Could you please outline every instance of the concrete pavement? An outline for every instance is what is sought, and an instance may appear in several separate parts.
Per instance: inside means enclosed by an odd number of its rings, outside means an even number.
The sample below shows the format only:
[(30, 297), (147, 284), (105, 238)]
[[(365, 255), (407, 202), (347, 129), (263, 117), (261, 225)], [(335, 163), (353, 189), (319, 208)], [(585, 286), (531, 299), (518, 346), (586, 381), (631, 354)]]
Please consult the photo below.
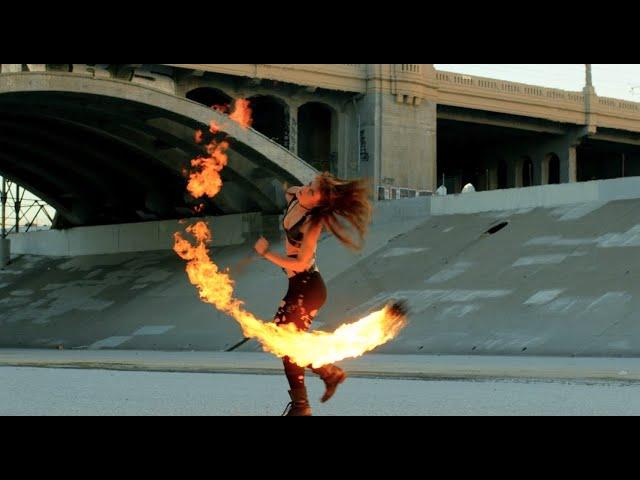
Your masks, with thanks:
[[(0, 367), (0, 415), (27, 415), (186, 416), (280, 416), (289, 401), (285, 376), (238, 374), (215, 374), (14, 367)], [(307, 386), (314, 416), (413, 416), (594, 415), (640, 415), (640, 383), (587, 383), (562, 381), (474, 380), (411, 380), (380, 378), (351, 378), (344, 382), (330, 401), (323, 404), (318, 401), (324, 389), (318, 378), (308, 378)]]
[[(565, 357), (501, 356), (451, 356), (375, 354), (367, 354), (359, 358), (338, 362), (353, 378), (436, 379), (527, 379), (626, 382), (640, 381), (640, 358)], [(111, 350), (0, 349), (0, 366), (102, 369), (171, 372), (194, 372), (283, 375), (282, 365), (279, 359), (270, 354), (249, 352), (178, 352)]]

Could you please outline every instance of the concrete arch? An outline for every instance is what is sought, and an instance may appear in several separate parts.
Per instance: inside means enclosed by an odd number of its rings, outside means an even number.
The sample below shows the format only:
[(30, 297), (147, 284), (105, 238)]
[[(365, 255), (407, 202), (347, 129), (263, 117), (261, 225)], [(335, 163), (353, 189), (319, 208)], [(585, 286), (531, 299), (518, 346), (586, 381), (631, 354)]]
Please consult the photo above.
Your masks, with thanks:
[(248, 97), (252, 111), (252, 127), (273, 141), (281, 145), (285, 148), (289, 149), (290, 145), (290, 124), (291, 112), (289, 104), (283, 99), (276, 95), (268, 94), (256, 94)]
[(330, 171), (335, 174), (337, 169), (338, 135), (339, 130), (338, 119), (338, 111), (328, 103), (315, 101), (303, 103), (298, 109), (298, 154), (317, 169)]
[(508, 177), (508, 163), (504, 158), (500, 158), (497, 164), (497, 189), (504, 189), (509, 188)]
[(542, 184), (557, 184), (561, 183), (560, 178), (560, 158), (555, 152), (551, 152), (546, 154), (542, 162), (541, 168), (542, 172)]
[[(128, 222), (152, 219), (178, 218), (189, 215), (194, 202), (185, 196), (185, 179), (181, 171), (192, 159), (204, 152), (193, 140), (194, 130), (207, 128), (211, 120), (216, 121), (233, 140), (229, 153), (229, 166), (222, 171), (226, 188), (207, 206), (209, 214), (238, 213), (248, 211), (279, 213), (282, 207), (281, 182), (306, 183), (318, 172), (289, 151), (253, 129), (243, 129), (222, 114), (195, 102), (153, 88), (124, 81), (60, 72), (23, 72), (0, 75), (0, 123), (4, 132), (0, 139), (6, 147), (0, 169), (17, 182), (29, 187), (43, 199), (59, 210), (70, 226)], [(43, 171), (59, 181), (42, 181)]]
[(233, 98), (223, 90), (218, 88), (206, 86), (201, 86), (192, 89), (185, 93), (186, 98), (201, 104), (207, 107), (212, 107), (215, 105), (228, 105), (232, 102)]
[(533, 186), (534, 171), (534, 167), (532, 159), (527, 155), (523, 155), (516, 160), (515, 167), (515, 187), (526, 187)]

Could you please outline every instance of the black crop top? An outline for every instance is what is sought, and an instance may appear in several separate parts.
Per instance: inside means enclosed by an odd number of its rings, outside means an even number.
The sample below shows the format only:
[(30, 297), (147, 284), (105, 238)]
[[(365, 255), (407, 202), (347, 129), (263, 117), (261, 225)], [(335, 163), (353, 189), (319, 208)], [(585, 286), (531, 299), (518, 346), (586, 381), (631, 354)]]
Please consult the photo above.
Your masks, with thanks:
[(285, 226), (284, 221), (286, 217), (290, 210), (292, 203), (297, 200), (295, 197), (289, 202), (283, 218), (283, 228), (287, 237), (287, 239), (293, 246), (297, 247), (301, 247), (304, 234), (300, 230), (310, 212), (310, 210), (302, 216), (299, 221), (288, 229)]

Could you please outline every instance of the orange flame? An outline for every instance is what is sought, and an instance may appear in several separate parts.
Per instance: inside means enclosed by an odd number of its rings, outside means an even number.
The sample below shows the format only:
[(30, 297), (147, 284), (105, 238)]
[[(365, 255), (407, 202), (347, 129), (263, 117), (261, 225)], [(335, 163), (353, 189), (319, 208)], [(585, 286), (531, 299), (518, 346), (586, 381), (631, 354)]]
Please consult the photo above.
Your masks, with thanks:
[(211, 121), (209, 130), (212, 134), (216, 134), (222, 129), (213, 121)]
[(198, 170), (190, 174), (187, 189), (194, 198), (199, 198), (205, 195), (212, 197), (218, 194), (222, 186), (222, 182), (219, 173), (229, 161), (226, 152), (230, 144), (226, 141), (217, 142), (216, 140), (212, 140), (206, 147), (209, 157), (200, 157), (192, 160), (191, 165)]
[(213, 105), (212, 108), (217, 111), (225, 114), (229, 112), (229, 106), (228, 104), (225, 104), (221, 105)]
[[(280, 357), (289, 356), (294, 363), (303, 366), (311, 365), (315, 368), (347, 358), (359, 356), (387, 342), (396, 336), (406, 323), (406, 315), (401, 310), (388, 305), (353, 323), (343, 325), (331, 333), (319, 331), (308, 332), (300, 331), (292, 323), (278, 326), (274, 323), (265, 323), (242, 308), (243, 302), (233, 296), (234, 282), (227, 272), (221, 272), (218, 267), (210, 258), (206, 244), (211, 241), (212, 235), (206, 223), (200, 222), (185, 229), (197, 239), (195, 247), (178, 232), (174, 233), (174, 251), (187, 262), (186, 270), (191, 283), (197, 287), (201, 299), (234, 318), (240, 325), (245, 337), (258, 339), (264, 350)], [(192, 166), (200, 170), (190, 174), (187, 190), (196, 198), (206, 195), (213, 198), (220, 190), (223, 185), (219, 173), (227, 163), (226, 151), (229, 146), (229, 142), (212, 140), (206, 147), (209, 157), (192, 159)], [(246, 128), (251, 125), (251, 112), (248, 100), (238, 99), (230, 118)], [(220, 132), (220, 128), (212, 122), (210, 130), (214, 133)]]
[(252, 111), (249, 106), (249, 100), (245, 99), (237, 99), (235, 103), (234, 110), (229, 117), (230, 119), (239, 123), (242, 127), (247, 128), (251, 126), (252, 122)]
[(199, 222), (186, 229), (198, 240), (195, 247), (179, 233), (174, 234), (175, 245), (174, 249), (181, 258), (188, 261), (186, 269), (190, 280), (198, 289), (200, 298), (236, 319), (241, 326), (244, 336), (257, 339), (262, 345), (263, 349), (279, 357), (288, 356), (295, 363), (302, 366), (311, 365), (315, 368), (347, 358), (356, 357), (381, 345), (394, 338), (406, 323), (406, 317), (388, 305), (353, 323), (343, 325), (332, 333), (318, 331), (308, 332), (298, 331), (294, 324), (278, 326), (274, 323), (265, 323), (242, 308), (243, 302), (233, 297), (234, 282), (227, 272), (221, 272), (215, 263), (210, 259), (206, 245), (213, 238), (205, 222)]

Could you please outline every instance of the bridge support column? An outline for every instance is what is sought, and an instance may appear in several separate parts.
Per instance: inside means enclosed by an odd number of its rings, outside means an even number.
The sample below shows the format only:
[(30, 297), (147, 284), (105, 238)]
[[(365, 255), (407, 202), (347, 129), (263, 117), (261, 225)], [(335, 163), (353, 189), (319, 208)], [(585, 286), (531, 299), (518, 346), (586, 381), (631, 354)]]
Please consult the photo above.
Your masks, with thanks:
[(336, 150), (337, 156), (337, 167), (338, 175), (343, 178), (349, 178), (349, 161), (352, 154), (352, 150), (350, 150), (349, 145), (348, 129), (350, 125), (348, 116), (344, 111), (340, 111), (336, 114), (337, 122), (337, 146)]
[(568, 183), (575, 183), (577, 180), (577, 145), (570, 145), (568, 151), (567, 167), (568, 169)]
[(0, 64), (0, 73), (17, 73), (22, 72), (22, 64)]
[(7, 238), (0, 238), (0, 268), (4, 267), (9, 263), (10, 257), (10, 240)]
[(289, 104), (289, 120), (288, 124), (289, 128), (289, 151), (296, 155), (298, 154), (298, 111), (299, 105), (295, 105)]
[(360, 106), (361, 129), (360, 148), (360, 174), (373, 180), (375, 186), (385, 185), (410, 189), (436, 191), (436, 103), (431, 101), (423, 101), (418, 105), (398, 102), (396, 96), (383, 92), (373, 91), (365, 95)]
[(533, 164), (533, 175), (532, 179), (533, 185), (542, 185), (548, 183), (548, 173), (544, 171), (544, 155), (537, 152), (531, 156)]
[(507, 188), (514, 188), (521, 187), (520, 180), (521, 182), (521, 174), (519, 166), (519, 156), (515, 155), (508, 155), (503, 158), (506, 160), (507, 170)]
[(557, 152), (560, 160), (560, 183), (573, 183), (577, 181), (577, 146), (572, 142), (567, 142), (564, 146), (564, 148)]

